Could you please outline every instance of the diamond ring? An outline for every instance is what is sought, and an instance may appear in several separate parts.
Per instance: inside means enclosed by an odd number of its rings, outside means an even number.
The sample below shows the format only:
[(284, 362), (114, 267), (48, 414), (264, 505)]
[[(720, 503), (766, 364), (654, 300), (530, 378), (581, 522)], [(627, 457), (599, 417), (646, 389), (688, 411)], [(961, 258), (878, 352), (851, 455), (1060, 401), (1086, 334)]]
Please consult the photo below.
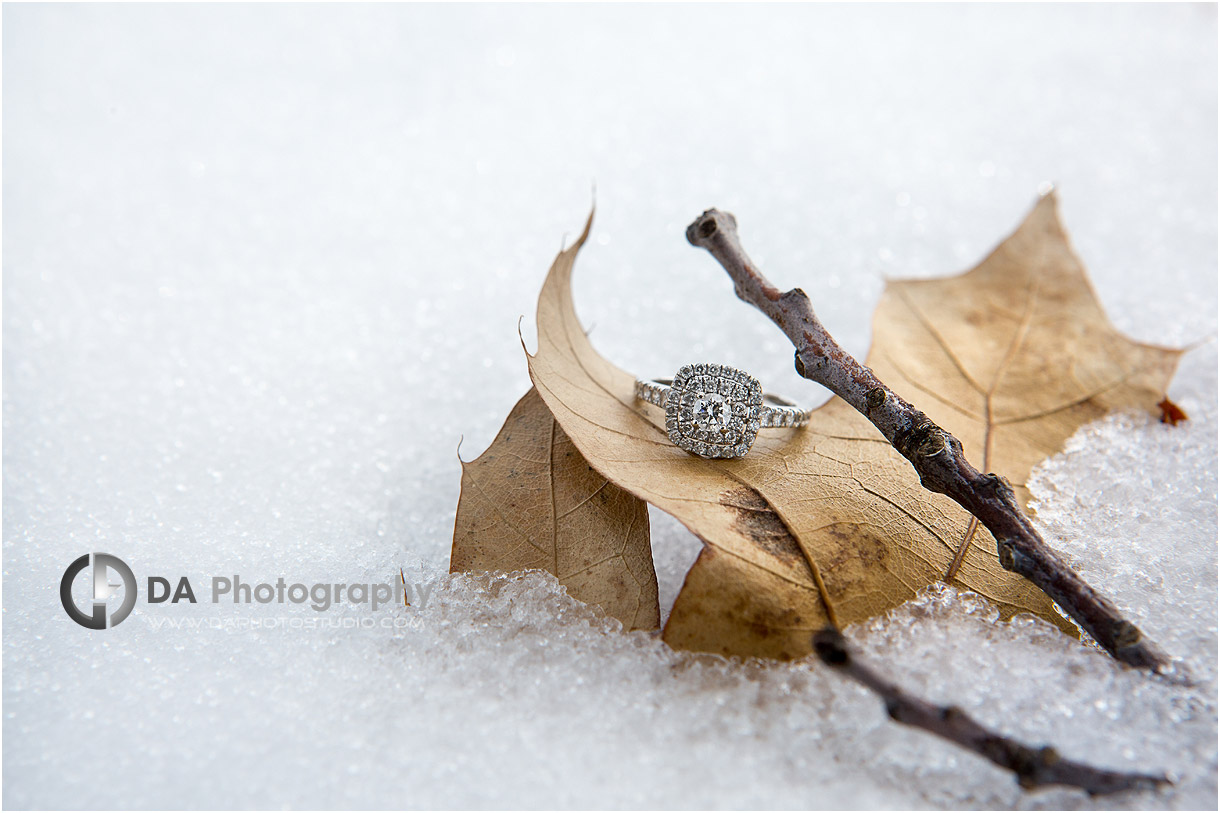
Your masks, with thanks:
[(759, 380), (740, 370), (719, 364), (690, 364), (682, 367), (672, 379), (636, 380), (635, 397), (665, 409), (668, 436), (675, 445), (691, 453), (707, 458), (740, 458), (749, 451), (760, 428), (784, 428), (805, 426), (810, 414), (788, 401), (763, 392)]

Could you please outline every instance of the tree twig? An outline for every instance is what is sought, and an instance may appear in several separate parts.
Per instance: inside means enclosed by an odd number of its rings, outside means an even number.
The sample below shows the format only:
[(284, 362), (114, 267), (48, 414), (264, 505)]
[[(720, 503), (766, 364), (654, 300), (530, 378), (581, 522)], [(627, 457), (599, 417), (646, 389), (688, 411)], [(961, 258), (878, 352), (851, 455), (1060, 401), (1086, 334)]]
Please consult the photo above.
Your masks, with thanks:
[(1166, 776), (1127, 773), (1097, 768), (1062, 758), (1052, 747), (1031, 747), (988, 730), (956, 706), (938, 706), (913, 696), (884, 678), (850, 652), (842, 635), (832, 627), (814, 635), (814, 649), (822, 662), (865, 686), (880, 696), (890, 717), (900, 723), (921, 728), (978, 754), (1014, 773), (1019, 784), (1026, 789), (1047, 785), (1067, 785), (1081, 788), (1093, 795), (1140, 789), (1152, 789), (1170, 782)]
[(838, 345), (816, 316), (808, 296), (799, 288), (783, 292), (771, 285), (747, 256), (739, 240), (734, 216), (710, 208), (687, 228), (688, 242), (709, 251), (731, 277), (738, 297), (762, 311), (786, 334), (796, 348), (795, 367), (801, 376), (828, 388), (870, 420), (899, 453), (911, 462), (926, 489), (949, 496), (979, 520), (995, 537), (1002, 566), (1029, 579), (1057, 603), (1116, 659), (1133, 666), (1160, 671), (1169, 665), (1169, 657), (1119, 612), (1115, 605), (1097, 593), (1044, 542), (1022, 510), (1008, 482), (997, 475), (980, 473), (966, 459), (959, 441), (894, 392)]

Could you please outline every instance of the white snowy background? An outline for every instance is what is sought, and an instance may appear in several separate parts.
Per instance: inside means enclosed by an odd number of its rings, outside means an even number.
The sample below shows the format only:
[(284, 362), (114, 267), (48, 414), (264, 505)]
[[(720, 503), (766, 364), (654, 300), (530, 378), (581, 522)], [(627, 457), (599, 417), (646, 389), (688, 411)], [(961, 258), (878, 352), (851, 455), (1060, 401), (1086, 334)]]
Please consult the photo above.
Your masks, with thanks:
[[(1048, 807), (1216, 807), (1217, 60), (1215, 7), (1197, 6), (134, 6), (6, 5), (3, 11), (4, 396), (3, 801), (7, 807)], [(1065, 789), (1025, 793), (989, 762), (887, 721), (876, 698), (811, 664), (744, 663), (672, 652), (648, 633), (625, 634), (541, 575), (492, 580), (446, 576), (462, 457), (481, 453), (529, 383), (516, 324), (532, 348), (534, 299), (553, 254), (579, 231), (596, 187), (597, 219), (575, 279), (578, 308), (601, 352), (636, 373), (662, 376), (690, 360), (718, 360), (752, 370), (772, 389), (814, 404), (826, 396), (791, 370), (791, 348), (765, 319), (737, 301), (716, 263), (684, 242), (683, 227), (709, 205), (735, 212), (748, 249), (779, 285), (802, 285), (845, 347), (863, 357), (883, 278), (954, 274), (974, 264), (1019, 223), (1045, 182), (1058, 184), (1064, 219), (1109, 314), (1132, 337), (1192, 349), (1169, 391), (1191, 420), (1173, 429), (1141, 414), (1120, 414), (1083, 429), (1034, 475), (1040, 527), (1086, 576), (1177, 657), (1193, 683), (1147, 677), (1028, 619), (1005, 625), (978, 599), (939, 591), (849, 634), (876, 664), (931, 699), (955, 702), (1002, 731), (1105, 766), (1171, 771), (1174, 789), (1095, 800)], [(211, 605), (209, 579), (352, 583), (396, 579), (400, 568), (433, 593), (412, 608)], [(88, 632), (65, 617), (56, 590), (67, 563), (88, 551), (112, 552), (133, 565), (142, 597), (132, 617), (111, 631)], [(663, 611), (667, 613), (699, 543), (668, 517), (652, 512)], [(146, 576), (191, 576), (200, 604), (144, 604)], [(322, 617), (352, 624), (399, 618), (400, 628), (294, 629), (287, 624)]]

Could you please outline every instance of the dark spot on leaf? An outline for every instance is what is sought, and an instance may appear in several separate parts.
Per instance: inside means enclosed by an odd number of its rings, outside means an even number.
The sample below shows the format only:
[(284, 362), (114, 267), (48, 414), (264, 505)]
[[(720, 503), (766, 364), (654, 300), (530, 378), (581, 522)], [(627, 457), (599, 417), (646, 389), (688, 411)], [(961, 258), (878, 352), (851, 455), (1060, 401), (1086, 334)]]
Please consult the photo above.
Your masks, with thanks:
[(880, 567), (888, 555), (887, 541), (881, 531), (863, 523), (845, 523), (841, 522), (825, 526), (819, 540), (819, 567), (833, 595), (838, 596), (848, 594), (857, 589), (859, 584), (866, 581), (870, 572), (876, 567)]
[(733, 512), (735, 529), (770, 554), (783, 561), (792, 561), (802, 556), (796, 541), (783, 521), (757, 491), (745, 485), (721, 493), (719, 503)]

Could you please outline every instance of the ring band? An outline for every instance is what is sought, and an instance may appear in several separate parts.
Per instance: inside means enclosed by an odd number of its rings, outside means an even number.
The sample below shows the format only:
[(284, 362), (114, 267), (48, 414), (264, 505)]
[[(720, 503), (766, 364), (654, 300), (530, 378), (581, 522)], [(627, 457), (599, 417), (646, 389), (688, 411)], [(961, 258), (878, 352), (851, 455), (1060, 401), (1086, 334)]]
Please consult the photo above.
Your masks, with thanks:
[(722, 364), (686, 364), (671, 379), (636, 380), (635, 385), (636, 398), (665, 409), (667, 434), (673, 443), (688, 452), (707, 458), (740, 458), (749, 451), (760, 428), (795, 428), (805, 426), (810, 414), (786, 400), (763, 392), (759, 380), (742, 371)]

